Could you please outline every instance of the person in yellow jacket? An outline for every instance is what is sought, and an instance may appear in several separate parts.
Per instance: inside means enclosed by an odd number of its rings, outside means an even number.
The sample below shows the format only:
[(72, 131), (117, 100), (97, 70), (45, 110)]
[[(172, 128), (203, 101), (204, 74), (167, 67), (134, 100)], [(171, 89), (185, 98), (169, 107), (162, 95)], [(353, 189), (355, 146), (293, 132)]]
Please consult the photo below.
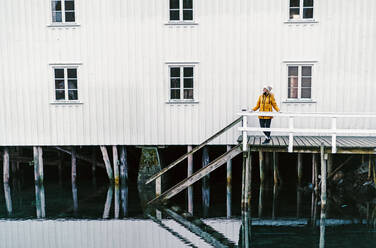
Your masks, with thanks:
[[(259, 109), (260, 112), (272, 112), (274, 107), (274, 109), (278, 112), (280, 111), (276, 103), (275, 98), (273, 93), (271, 93), (272, 87), (270, 86), (264, 86), (263, 90), (263, 94), (259, 96), (256, 106), (251, 110), (256, 111)], [(265, 116), (259, 116), (260, 127), (265, 128), (270, 128), (271, 124), (271, 121), (273, 117)], [(266, 144), (270, 142), (270, 132), (264, 132), (266, 138), (263, 144)]]

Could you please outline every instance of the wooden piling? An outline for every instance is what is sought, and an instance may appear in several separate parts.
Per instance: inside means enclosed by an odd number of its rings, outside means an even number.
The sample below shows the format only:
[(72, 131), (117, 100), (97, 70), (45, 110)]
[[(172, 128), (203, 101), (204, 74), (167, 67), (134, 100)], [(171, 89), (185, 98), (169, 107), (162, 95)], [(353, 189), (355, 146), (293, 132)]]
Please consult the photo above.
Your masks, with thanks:
[(121, 146), (120, 149), (120, 176), (121, 184), (126, 184), (128, 181), (128, 168), (127, 153), (126, 148), (125, 146)]
[(263, 209), (264, 197), (265, 185), (260, 185), (259, 191), (259, 195), (258, 210), (258, 217), (261, 218), (263, 214)]
[[(189, 186), (187, 190), (188, 194), (187, 196), (188, 206), (188, 212), (191, 214), (193, 214), (193, 186)], [(193, 171), (193, 156), (194, 155), (190, 154), (187, 159), (188, 160), (187, 173), (187, 177), (189, 177), (192, 175)], [(192, 151), (192, 146), (190, 145), (187, 146), (187, 151), (188, 153)]]
[(111, 166), (111, 163), (107, 152), (107, 148), (104, 146), (100, 146), (100, 147), (102, 154), (106, 169), (107, 174), (110, 181), (112, 182), (114, 178), (113, 179), (113, 174)]
[(246, 168), (247, 156), (247, 152), (244, 152), (243, 150), (242, 157), (242, 189), (241, 206), (242, 212), (245, 211), (246, 211), (245, 190), (246, 192), (245, 183)]
[(113, 189), (111, 185), (110, 185), (108, 189), (106, 199), (103, 215), (102, 217), (105, 219), (109, 218), (111, 206), (113, 195)]
[[(226, 190), (226, 214), (227, 218), (230, 218), (232, 214), (231, 204), (232, 200), (232, 161), (230, 158), (227, 162), (226, 175), (227, 179)], [(227, 147), (227, 151), (231, 150), (231, 146), (229, 144)]]
[(77, 148), (73, 147), (71, 149), (71, 178), (72, 184), (75, 184), (76, 183), (77, 169), (77, 159), (76, 154), (77, 156), (76, 149)]
[(264, 159), (263, 152), (261, 151), (259, 151), (259, 165), (260, 181), (260, 185), (263, 185), (264, 183), (264, 178), (265, 180), (264, 173), (265, 172)]
[(39, 169), (39, 182), (42, 183), (43, 183), (44, 177), (44, 172), (43, 155), (43, 151), (42, 147), (38, 147), (38, 153)]
[(302, 185), (303, 171), (302, 163), (303, 161), (302, 157), (302, 153), (298, 153), (297, 162), (297, 170), (298, 182), (298, 186), (301, 186)]
[(326, 208), (327, 198), (327, 166), (326, 164), (327, 156), (328, 155), (324, 154), (324, 146), (322, 145), (320, 149), (321, 157), (321, 208), (324, 209)]
[(113, 145), (115, 146), (112, 146), (113, 154), (113, 159), (114, 175), (114, 179), (115, 185), (119, 185), (120, 178), (119, 177), (119, 164), (118, 155), (117, 146)]
[(318, 163), (318, 158), (316, 154), (313, 154), (312, 156), (312, 160), (314, 172), (313, 178), (314, 182), (314, 191), (317, 192), (318, 192), (318, 170), (319, 172)]
[(371, 154), (369, 155), (368, 168), (369, 166), (368, 171), (368, 180), (371, 180), (372, 178), (372, 156)]
[(128, 186), (126, 182), (122, 182), (121, 185), (121, 199), (122, 203), (121, 204), (123, 213), (123, 217), (127, 217), (128, 213)]
[(114, 218), (117, 219), (119, 218), (120, 208), (120, 192), (119, 185), (115, 185), (115, 196), (114, 213)]
[(77, 214), (78, 210), (78, 192), (76, 183), (72, 181), (72, 190), (73, 206), (73, 210), (75, 215)]
[(34, 178), (36, 183), (40, 182), (39, 181), (39, 160), (38, 151), (38, 147), (34, 146), (33, 149), (33, 155), (34, 171)]
[(3, 183), (8, 184), (9, 182), (9, 149), (6, 147), (5, 146), (3, 153)]
[(279, 153), (273, 152), (273, 174), (274, 184), (275, 186), (280, 184), (280, 178), (279, 167), (278, 154)]
[(327, 154), (328, 158), (327, 163), (327, 173), (328, 175), (332, 173), (333, 169), (333, 154)]
[(12, 205), (11, 192), (10, 187), (8, 183), (4, 183), (4, 193), (6, 205), (7, 212), (9, 216), (12, 215), (13, 210), (12, 209)]
[[(208, 214), (210, 203), (210, 176), (208, 175), (202, 178), (202, 194), (203, 212), (205, 218)], [(202, 157), (202, 167), (206, 167), (209, 163), (210, 162), (209, 155), (208, 147), (207, 146), (203, 148)]]
[(245, 195), (244, 193), (245, 198), (244, 203), (245, 201), (245, 211), (250, 211), (251, 209), (251, 179), (252, 173), (251, 175), (252, 165), (252, 154), (250, 150), (250, 148), (247, 153), (246, 167), (245, 170)]

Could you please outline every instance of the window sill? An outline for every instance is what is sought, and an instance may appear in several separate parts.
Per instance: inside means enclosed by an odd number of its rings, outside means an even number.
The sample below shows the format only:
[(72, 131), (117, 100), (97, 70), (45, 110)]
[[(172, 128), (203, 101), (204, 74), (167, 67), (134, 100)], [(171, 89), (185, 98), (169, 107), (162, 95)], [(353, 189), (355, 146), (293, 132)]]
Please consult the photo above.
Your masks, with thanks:
[(304, 20), (305, 19), (301, 19), (297, 20), (288, 20), (283, 23), (288, 24), (313, 24), (318, 23), (318, 21), (314, 19)]
[(60, 28), (67, 27), (78, 27), (81, 25), (77, 23), (52, 23), (46, 26), (49, 27), (56, 27)]
[(49, 103), (52, 105), (81, 105), (84, 103), (80, 101), (54, 101)]
[(198, 25), (198, 23), (190, 21), (191, 22), (179, 21), (175, 22), (171, 21), (168, 22), (163, 25), (172, 26), (194, 26)]
[(302, 99), (287, 99), (281, 103), (317, 103), (317, 101), (313, 99), (306, 99), (308, 100)]
[(172, 101), (174, 100), (170, 100), (165, 103), (167, 104), (174, 104), (178, 105), (193, 104), (197, 104), (200, 102), (198, 101), (193, 100), (189, 101), (180, 100)]

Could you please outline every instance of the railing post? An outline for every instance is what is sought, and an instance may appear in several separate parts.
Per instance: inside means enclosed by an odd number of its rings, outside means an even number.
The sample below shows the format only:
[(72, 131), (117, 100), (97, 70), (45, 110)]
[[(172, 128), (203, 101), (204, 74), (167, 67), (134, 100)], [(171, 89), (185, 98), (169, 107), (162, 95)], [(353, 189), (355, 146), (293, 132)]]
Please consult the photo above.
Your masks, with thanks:
[(289, 141), (288, 152), (292, 153), (293, 151), (293, 134), (294, 122), (294, 118), (293, 116), (289, 116), (289, 131), (290, 129), (289, 137)]
[(242, 109), (243, 114), (242, 125), (243, 130), (242, 134), (243, 142), (242, 140), (243, 148), (242, 146), (243, 152), (247, 152), (247, 131), (244, 130), (244, 128), (247, 128), (247, 117), (244, 113), (247, 111), (244, 109)]
[(336, 117), (332, 117), (332, 131), (333, 129), (332, 138), (332, 153), (336, 153), (337, 150), (336, 145), (336, 125), (337, 119)]

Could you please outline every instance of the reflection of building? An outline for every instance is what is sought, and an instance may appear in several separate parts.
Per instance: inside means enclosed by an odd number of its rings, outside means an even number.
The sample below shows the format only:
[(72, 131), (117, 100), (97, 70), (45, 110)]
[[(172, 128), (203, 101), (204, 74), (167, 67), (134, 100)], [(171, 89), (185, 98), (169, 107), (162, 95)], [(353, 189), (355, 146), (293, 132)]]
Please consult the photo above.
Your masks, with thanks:
[[(47, 0), (37, 3), (25, 0), (4, 0), (0, 12), (3, 19), (0, 23), (0, 49), (1, 53), (0, 82), (1, 145), (111, 145), (115, 144), (144, 145), (197, 144), (233, 120), (243, 106), (251, 107), (255, 103), (263, 85), (271, 83), (277, 100), (283, 112), (374, 112), (373, 95), (376, 85), (373, 81), (376, 36), (374, 0), (364, 0), (361, 5), (353, 0), (334, 1), (312, 0), (251, 1), (181, 0), (144, 1), (136, 0), (120, 1), (116, 4), (102, 1)], [(350, 120), (347, 127), (365, 129), (376, 125), (375, 121)], [(218, 144), (233, 144), (239, 133), (234, 129), (232, 134), (213, 141)], [(325, 122), (306, 120), (312, 126), (325, 126)], [(277, 127), (278, 119), (272, 124)]]

